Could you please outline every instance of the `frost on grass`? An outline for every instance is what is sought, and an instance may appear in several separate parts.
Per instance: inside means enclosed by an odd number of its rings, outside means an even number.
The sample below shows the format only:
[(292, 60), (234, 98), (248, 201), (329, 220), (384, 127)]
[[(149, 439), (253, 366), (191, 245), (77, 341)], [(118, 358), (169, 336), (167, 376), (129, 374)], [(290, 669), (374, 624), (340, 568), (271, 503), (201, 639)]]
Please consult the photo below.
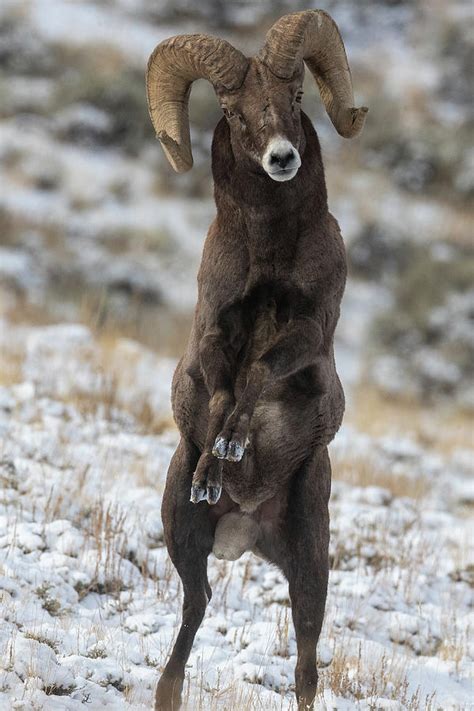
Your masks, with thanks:
[[(130, 340), (103, 348), (83, 326), (19, 327), (9, 325), (8, 341), (22, 355), (15, 384), (4, 383), (0, 389), (0, 592), (3, 610), (0, 628), (0, 707), (20, 709), (150, 708), (152, 691), (175, 638), (180, 617), (181, 589), (165, 551), (159, 512), (165, 473), (178, 436), (173, 428), (150, 429), (137, 404), (147, 396), (147, 407), (159, 418), (167, 417), (170, 366)], [(319, 649), (320, 709), (467, 709), (470, 699), (469, 677), (474, 651), (469, 640), (473, 561), (468, 557), (467, 452), (435, 453), (408, 437), (376, 437), (345, 427), (333, 447), (335, 478), (332, 500), (331, 578), (326, 619)], [(296, 709), (293, 695), (296, 646), (286, 583), (280, 572), (248, 553), (232, 564), (209, 557), (209, 575), (214, 595), (190, 657), (185, 684), (185, 709)], [(146, 374), (155, 369), (160, 378), (155, 391), (146, 392)], [(111, 397), (110, 376), (131, 370), (138, 378), (116, 379)]]

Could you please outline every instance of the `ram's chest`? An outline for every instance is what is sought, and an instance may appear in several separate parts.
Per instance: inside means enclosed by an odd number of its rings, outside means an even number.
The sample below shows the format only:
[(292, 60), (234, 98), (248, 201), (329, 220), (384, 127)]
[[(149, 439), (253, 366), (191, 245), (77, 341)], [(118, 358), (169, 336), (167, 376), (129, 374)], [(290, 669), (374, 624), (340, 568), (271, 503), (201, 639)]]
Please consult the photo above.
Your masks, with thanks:
[(245, 386), (248, 370), (252, 364), (274, 343), (283, 324), (279, 316), (277, 302), (269, 297), (252, 303), (248, 302), (241, 304), (233, 322), (233, 327), (238, 329), (238, 334), (234, 335), (231, 356), (235, 368), (234, 377), (234, 385), (237, 397)]
[(288, 300), (276, 292), (272, 285), (267, 284), (256, 287), (231, 304), (220, 316), (220, 325), (224, 333), (228, 345), (232, 353), (232, 358), (237, 364), (256, 359), (271, 345), (280, 329), (289, 321), (290, 312)]
[(257, 305), (253, 313), (247, 315), (246, 340), (247, 342), (245, 348), (247, 357), (252, 361), (257, 360), (274, 341), (281, 326), (281, 324), (278, 319), (278, 313), (276, 301), (272, 299), (268, 299)]

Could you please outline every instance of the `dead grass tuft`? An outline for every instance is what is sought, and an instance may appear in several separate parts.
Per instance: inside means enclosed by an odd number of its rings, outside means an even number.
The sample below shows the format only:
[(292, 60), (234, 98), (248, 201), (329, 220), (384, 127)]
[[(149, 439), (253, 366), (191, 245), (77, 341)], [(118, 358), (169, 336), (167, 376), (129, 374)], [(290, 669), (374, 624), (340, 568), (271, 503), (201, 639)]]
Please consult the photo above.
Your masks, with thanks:
[(113, 302), (113, 294), (103, 289), (99, 291), (91, 291), (81, 296), (78, 313), (80, 322), (89, 327), (102, 343), (113, 342), (120, 338), (127, 338), (137, 341), (154, 352), (164, 356), (177, 357), (181, 355), (185, 348), (191, 327), (192, 313), (177, 313), (162, 304), (156, 304), (148, 303), (138, 296), (132, 296), (128, 299), (126, 308), (116, 309)]
[(25, 632), (24, 637), (28, 639), (32, 639), (40, 643), (49, 646), (57, 654), (59, 650), (59, 647), (57, 643), (50, 639), (45, 636), (38, 633), (30, 632)]
[(91, 584), (86, 588), (81, 590), (81, 597), (93, 591), (102, 594), (118, 595), (121, 591), (128, 589), (129, 585), (123, 579), (121, 568), (122, 562), (126, 556), (126, 536), (124, 527), (126, 515), (117, 505), (111, 504), (106, 505), (99, 500), (90, 511), (84, 525), (85, 529), (97, 552), (95, 570)]
[(60, 686), (55, 684), (51, 684), (53, 685), (48, 685), (44, 687), (44, 692), (46, 695), (63, 696), (69, 696), (77, 687), (73, 684), (67, 687)]
[(397, 432), (408, 434), (422, 446), (432, 448), (443, 454), (449, 454), (460, 448), (472, 449), (473, 445), (474, 414), (446, 405), (440, 405), (434, 408), (425, 404), (414, 398), (406, 397), (397, 397), (386, 395), (373, 386), (365, 383), (355, 390), (353, 403), (348, 410), (346, 421), (352, 424), (359, 430), (376, 437)]
[(24, 358), (23, 354), (18, 354), (0, 353), (0, 385), (8, 386), (22, 382), (22, 367)]
[(386, 489), (395, 497), (408, 497), (419, 501), (429, 490), (429, 481), (424, 477), (413, 477), (402, 474), (397, 474), (377, 466), (368, 458), (361, 456), (353, 456), (349, 458), (343, 458), (334, 453), (332, 457), (334, 479), (348, 484), (352, 486), (365, 487), (377, 486)]
[(410, 690), (407, 676), (408, 670), (408, 659), (397, 656), (387, 656), (386, 652), (377, 658), (363, 656), (361, 644), (356, 655), (346, 652), (347, 646), (346, 641), (342, 639), (334, 643), (334, 654), (332, 663), (325, 669), (321, 670), (322, 684), (338, 696), (356, 701), (383, 698), (389, 700), (399, 701), (400, 707), (412, 711), (432, 711), (436, 708), (435, 701), (435, 693), (422, 697), (419, 687), (413, 694)]
[(50, 594), (51, 585), (44, 583), (35, 590), (36, 595), (41, 599), (43, 609), (47, 611), (51, 616), (59, 616), (62, 611), (60, 601), (52, 596)]

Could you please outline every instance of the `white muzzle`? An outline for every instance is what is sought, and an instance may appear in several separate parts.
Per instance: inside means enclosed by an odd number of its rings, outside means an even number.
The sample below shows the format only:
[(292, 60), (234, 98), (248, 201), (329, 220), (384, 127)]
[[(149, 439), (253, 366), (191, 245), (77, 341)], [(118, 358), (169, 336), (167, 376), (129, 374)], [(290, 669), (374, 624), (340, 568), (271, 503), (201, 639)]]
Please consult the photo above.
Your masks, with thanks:
[(290, 180), (295, 176), (301, 164), (301, 159), (298, 151), (288, 140), (278, 135), (270, 141), (266, 149), (262, 159), (262, 166), (269, 176), (274, 180), (279, 182)]

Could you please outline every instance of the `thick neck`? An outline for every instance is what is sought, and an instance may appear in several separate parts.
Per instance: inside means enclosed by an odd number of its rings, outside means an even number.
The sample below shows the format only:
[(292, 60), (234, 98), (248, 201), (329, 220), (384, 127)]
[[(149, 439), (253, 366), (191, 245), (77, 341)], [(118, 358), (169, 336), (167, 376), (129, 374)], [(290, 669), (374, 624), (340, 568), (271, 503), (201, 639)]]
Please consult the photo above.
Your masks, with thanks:
[(250, 161), (238, 160), (233, 155), (227, 122), (223, 119), (217, 126), (213, 140), (212, 160), (218, 223), (223, 230), (234, 229), (244, 240), (250, 254), (261, 262), (271, 259), (271, 255), (277, 251), (283, 258), (295, 250), (299, 235), (306, 225), (313, 225), (327, 216), (327, 195), (319, 144), (316, 133), (308, 117), (302, 114), (302, 120), (306, 143), (301, 166), (294, 179), (284, 182), (276, 182)]

